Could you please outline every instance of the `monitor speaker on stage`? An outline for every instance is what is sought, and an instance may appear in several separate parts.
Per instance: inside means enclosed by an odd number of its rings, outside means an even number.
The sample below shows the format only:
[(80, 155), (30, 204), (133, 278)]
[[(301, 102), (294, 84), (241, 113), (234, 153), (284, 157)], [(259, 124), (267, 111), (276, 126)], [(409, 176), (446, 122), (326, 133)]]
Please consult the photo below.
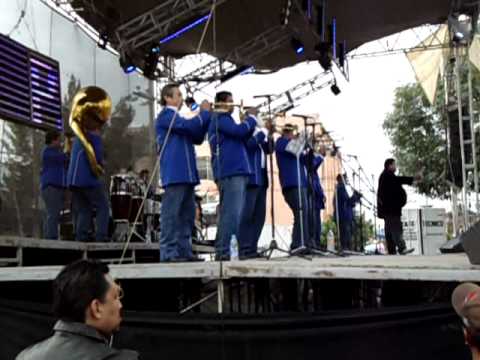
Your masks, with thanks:
[(480, 265), (480, 222), (477, 222), (472, 226), (465, 232), (460, 235), (460, 239), (463, 247), (468, 257), (471, 264)]

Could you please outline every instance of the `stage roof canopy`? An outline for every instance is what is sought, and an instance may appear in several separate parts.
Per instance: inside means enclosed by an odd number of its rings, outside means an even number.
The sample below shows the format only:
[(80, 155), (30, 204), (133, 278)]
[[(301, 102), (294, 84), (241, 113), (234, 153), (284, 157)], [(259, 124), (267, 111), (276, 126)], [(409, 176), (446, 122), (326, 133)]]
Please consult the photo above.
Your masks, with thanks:
[[(251, 65), (261, 69), (278, 69), (308, 60), (316, 60), (315, 46), (320, 41), (317, 32), (321, 0), (291, 0), (289, 11), (288, 24), (285, 28), (280, 26), (289, 0), (217, 0), (216, 16), (211, 19), (200, 51), (222, 59), (230, 58), (233, 62)], [(72, 5), (83, 19), (97, 30), (108, 35), (108, 39), (114, 48), (127, 51), (134, 58), (140, 58), (156, 42), (201, 18), (210, 12), (213, 0), (168, 0), (164, 1), (152, 0), (131, 1), (117, 0), (73, 0)], [(470, 12), (468, 5), (475, 2), (464, 0), (361, 0), (326, 0), (325, 23), (329, 23), (332, 18), (336, 18), (338, 41), (345, 41), (349, 51), (367, 42), (404, 30), (425, 24), (436, 24), (445, 22), (451, 11)], [(161, 53), (175, 57), (196, 53), (206, 22), (161, 45)], [(273, 29), (275, 34), (270, 33), (262, 41), (273, 44), (266, 53), (253, 47), (248, 50), (256, 55), (250, 57), (244, 54), (232, 58), (232, 51), (245, 45), (269, 29)], [(292, 50), (291, 37), (299, 38), (305, 45), (305, 52), (300, 56)], [(283, 41), (275, 43), (275, 39), (283, 38)]]

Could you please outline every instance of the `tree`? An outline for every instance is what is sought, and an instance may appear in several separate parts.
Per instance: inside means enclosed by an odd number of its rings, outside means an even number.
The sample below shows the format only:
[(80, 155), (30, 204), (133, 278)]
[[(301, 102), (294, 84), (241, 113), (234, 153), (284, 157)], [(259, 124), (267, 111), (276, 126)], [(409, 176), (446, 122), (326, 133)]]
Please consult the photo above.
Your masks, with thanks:
[(77, 92), (81, 89), (81, 83), (79, 79), (76, 79), (73, 73), (70, 77), (67, 87), (67, 92), (64, 97), (62, 103), (62, 115), (64, 130), (64, 132), (72, 132), (69, 125), (69, 117), (73, 100), (73, 98)]
[[(431, 106), (419, 84), (409, 84), (397, 88), (395, 92), (394, 108), (392, 112), (388, 114), (384, 122), (383, 127), (393, 146), (393, 153), (401, 172), (405, 174), (415, 174), (421, 171), (424, 179), (417, 188), (420, 193), (431, 197), (448, 198), (450, 186), (446, 174), (448, 156), (446, 138), (446, 121), (440, 110), (442, 106)], [(442, 100), (437, 96), (438, 102)]]
[(131, 103), (131, 97), (128, 95), (121, 98), (114, 108), (112, 112), (111, 120), (107, 124), (104, 129), (105, 165), (106, 175), (106, 179), (110, 179), (110, 176), (118, 172), (123, 169), (133, 166), (134, 156), (134, 150), (132, 146), (133, 139), (133, 135), (127, 131), (135, 117), (135, 111)]

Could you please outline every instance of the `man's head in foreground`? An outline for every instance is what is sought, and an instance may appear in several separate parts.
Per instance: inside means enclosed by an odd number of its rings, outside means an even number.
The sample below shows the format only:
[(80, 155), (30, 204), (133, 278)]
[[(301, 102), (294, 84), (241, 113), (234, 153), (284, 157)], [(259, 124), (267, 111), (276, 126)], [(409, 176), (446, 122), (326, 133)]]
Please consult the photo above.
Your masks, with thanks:
[(83, 323), (92, 327), (105, 336), (109, 336), (114, 332), (118, 330), (122, 319), (121, 316), (122, 305), (121, 301), (122, 293), (120, 286), (115, 283), (113, 279), (109, 274), (109, 269), (107, 265), (98, 262), (87, 260), (80, 260), (66, 266), (59, 274), (54, 281), (53, 288), (53, 309), (56, 316), (63, 321)]

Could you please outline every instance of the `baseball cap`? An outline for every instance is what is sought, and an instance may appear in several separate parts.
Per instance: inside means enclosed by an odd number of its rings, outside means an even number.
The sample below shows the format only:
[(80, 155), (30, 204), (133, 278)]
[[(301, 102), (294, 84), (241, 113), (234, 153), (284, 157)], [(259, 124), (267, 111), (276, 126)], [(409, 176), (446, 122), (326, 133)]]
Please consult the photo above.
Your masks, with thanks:
[(456, 312), (462, 319), (466, 327), (476, 329), (480, 329), (480, 287), (473, 283), (463, 283), (456, 287), (452, 294), (452, 305)]

